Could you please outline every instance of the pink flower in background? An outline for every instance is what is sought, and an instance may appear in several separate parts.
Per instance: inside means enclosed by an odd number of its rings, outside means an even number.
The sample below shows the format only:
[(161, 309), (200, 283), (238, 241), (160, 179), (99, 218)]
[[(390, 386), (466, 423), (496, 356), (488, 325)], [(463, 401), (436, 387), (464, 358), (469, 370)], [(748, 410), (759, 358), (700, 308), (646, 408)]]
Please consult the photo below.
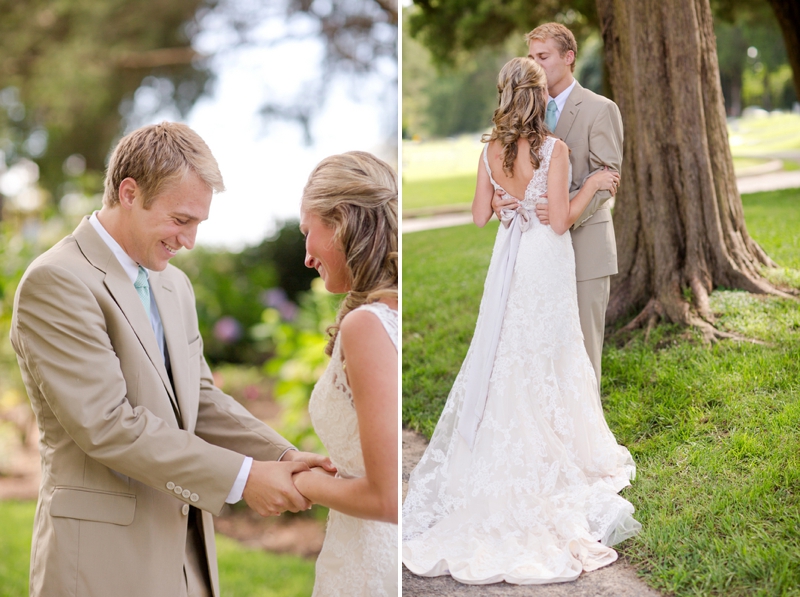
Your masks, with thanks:
[(275, 287), (263, 292), (261, 296), (261, 301), (265, 306), (277, 309), (281, 316), (286, 321), (293, 321), (297, 314), (298, 308), (296, 304), (289, 299), (284, 289), (279, 287)]
[(232, 344), (238, 341), (242, 336), (242, 326), (234, 317), (226, 316), (219, 319), (214, 325), (213, 334), (216, 339), (224, 344)]

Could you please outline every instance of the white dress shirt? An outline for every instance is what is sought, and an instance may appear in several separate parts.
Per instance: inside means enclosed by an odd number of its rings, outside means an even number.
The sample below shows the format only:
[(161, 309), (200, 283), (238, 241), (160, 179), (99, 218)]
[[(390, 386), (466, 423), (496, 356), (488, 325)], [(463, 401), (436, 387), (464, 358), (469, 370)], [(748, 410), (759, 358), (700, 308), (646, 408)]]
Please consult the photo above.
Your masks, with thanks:
[[(116, 240), (108, 233), (99, 220), (95, 211), (90, 218), (90, 223), (118, 260), (133, 284), (138, 276), (139, 266), (122, 248)], [(169, 356), (165, 348), (164, 331), (154, 296), (151, 290), (150, 295), (150, 323), (155, 335), (161, 353), (167, 367), (169, 369)], [(225, 501), (232, 504), (241, 500), (243, 492), (253, 461), (252, 457), (246, 456), (231, 490)], [(148, 280), (150, 272), (144, 267)], [(285, 452), (279, 457), (282, 459)]]
[(567, 100), (571, 92), (574, 88), (576, 84), (576, 81), (573, 77), (573, 82), (563, 91), (555, 98), (549, 97), (548, 104), (550, 100), (554, 100), (556, 104), (556, 123), (557, 123), (563, 110)]

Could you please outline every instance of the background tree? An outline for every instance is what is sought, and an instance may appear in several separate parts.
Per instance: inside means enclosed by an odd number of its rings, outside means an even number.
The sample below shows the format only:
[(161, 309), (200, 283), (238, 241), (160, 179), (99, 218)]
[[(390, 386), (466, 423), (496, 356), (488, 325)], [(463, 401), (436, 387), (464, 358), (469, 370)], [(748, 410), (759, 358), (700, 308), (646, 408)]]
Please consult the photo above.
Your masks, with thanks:
[[(322, 54), (316, 70), (304, 65), (300, 72), (308, 71), (301, 90), (288, 96), (282, 93), (281, 85), (276, 83), (265, 100), (261, 113), (268, 119), (292, 120), (301, 128), (307, 143), (312, 144), (312, 124), (324, 103), (333, 83), (345, 76), (350, 80), (354, 97), (366, 93), (379, 95), (386, 108), (383, 124), (388, 144), (394, 145), (397, 133), (397, 38), (398, 12), (396, 0), (331, 0), (324, 2), (309, 0), (284, 0), (277, 2), (268, 0), (246, 3), (235, 0), (220, 0), (208, 21), (216, 28), (221, 27), (234, 35), (232, 45), (271, 46), (314, 39), (322, 41)], [(263, 24), (283, 20), (286, 30), (264, 28)]]
[(783, 33), (784, 40), (790, 64), (792, 69), (795, 92), (795, 96), (800, 100), (800, 4), (795, 0), (767, 0), (774, 11), (779, 24)]
[[(147, 77), (156, 103), (154, 110), (165, 104), (173, 105), (184, 115), (207, 87), (213, 76), (190, 45), (198, 30), (197, 13), (211, 5), (203, 0), (165, 0), (155, 3), (150, 0), (87, 0), (83, 2), (61, 2), (0, 0), (0, 106), (1, 149), (7, 164), (14, 164), (21, 156), (34, 160), (40, 171), (40, 183), (53, 199), (63, 194), (62, 185), (85, 171), (102, 172), (109, 147), (121, 131), (120, 123), (129, 111), (133, 95)], [(98, 190), (98, 179), (86, 180), (94, 193)], [(64, 164), (70, 155), (77, 155), (70, 168)]]
[(791, 109), (797, 99), (783, 36), (774, 12), (766, 1), (751, 3), (712, 3), (720, 75), (727, 115), (739, 116), (745, 106), (754, 105), (769, 109)]
[(747, 233), (728, 140), (709, 0), (659, 1), (597, 0), (612, 90), (622, 113), (626, 132), (623, 177), (614, 212), (621, 273), (612, 278), (612, 293), (607, 314), (609, 322), (646, 305), (629, 327), (660, 319), (698, 326), (709, 340), (721, 334), (715, 329), (707, 295), (718, 285), (761, 293), (784, 294), (761, 276), (761, 267), (775, 265)]

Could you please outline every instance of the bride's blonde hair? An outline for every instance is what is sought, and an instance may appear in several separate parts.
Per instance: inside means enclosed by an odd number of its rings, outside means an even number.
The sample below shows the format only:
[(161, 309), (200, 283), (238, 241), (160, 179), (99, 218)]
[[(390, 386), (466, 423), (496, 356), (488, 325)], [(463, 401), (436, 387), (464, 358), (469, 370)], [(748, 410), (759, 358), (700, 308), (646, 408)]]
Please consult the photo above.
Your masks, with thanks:
[(513, 167), (517, 154), (517, 142), (521, 137), (530, 141), (530, 159), (535, 170), (540, 167), (539, 150), (549, 133), (544, 121), (547, 101), (547, 85), (546, 76), (541, 66), (529, 57), (516, 57), (506, 63), (501, 70), (498, 79), (499, 104), (493, 115), (494, 128), (491, 133), (483, 135), (482, 142), (487, 143), (496, 140), (502, 144), (503, 170), (508, 177), (513, 177)]
[(326, 349), (326, 354), (331, 355), (340, 324), (345, 315), (357, 307), (383, 298), (398, 299), (398, 190), (396, 173), (389, 165), (367, 152), (352, 151), (328, 157), (318, 164), (311, 174), (303, 192), (302, 209), (316, 214), (327, 225), (334, 229), (334, 240), (344, 252), (350, 288), (341, 306), (335, 322), (328, 330), (331, 337)]

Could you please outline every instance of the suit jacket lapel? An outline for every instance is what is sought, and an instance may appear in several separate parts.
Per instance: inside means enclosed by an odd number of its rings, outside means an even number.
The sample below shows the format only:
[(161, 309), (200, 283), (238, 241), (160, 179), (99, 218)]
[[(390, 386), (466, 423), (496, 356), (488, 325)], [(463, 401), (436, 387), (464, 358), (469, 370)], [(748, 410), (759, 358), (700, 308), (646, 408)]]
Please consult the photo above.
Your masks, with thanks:
[(181, 417), (181, 425), (184, 429), (193, 430), (197, 414), (197, 406), (188, 399), (190, 395), (188, 374), (189, 362), (187, 335), (183, 325), (183, 319), (177, 303), (177, 296), (171, 281), (165, 276), (158, 272), (152, 272), (150, 278), (151, 291), (156, 301), (165, 336), (165, 343), (169, 356), (173, 382)]
[(563, 109), (562, 113), (559, 118), (554, 134), (568, 145), (567, 138), (574, 122), (580, 110), (580, 105), (583, 99), (583, 87), (576, 81), (575, 87), (569, 95)]
[(105, 274), (104, 283), (130, 325), (163, 382), (174, 408), (177, 403), (165, 364), (149, 320), (136, 290), (119, 262), (105, 243), (96, 232), (86, 216), (73, 234), (86, 259)]

